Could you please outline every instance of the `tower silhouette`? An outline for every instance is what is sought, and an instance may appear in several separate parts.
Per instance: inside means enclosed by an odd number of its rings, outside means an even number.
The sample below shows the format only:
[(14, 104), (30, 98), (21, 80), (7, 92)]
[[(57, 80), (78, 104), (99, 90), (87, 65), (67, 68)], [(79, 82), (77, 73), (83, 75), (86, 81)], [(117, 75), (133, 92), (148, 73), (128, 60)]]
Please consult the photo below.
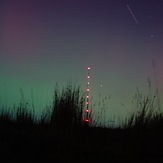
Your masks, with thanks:
[(90, 101), (90, 68), (88, 65), (87, 70), (87, 81), (86, 96), (86, 106), (85, 113), (84, 122), (86, 123), (90, 123), (90, 111), (89, 107)]

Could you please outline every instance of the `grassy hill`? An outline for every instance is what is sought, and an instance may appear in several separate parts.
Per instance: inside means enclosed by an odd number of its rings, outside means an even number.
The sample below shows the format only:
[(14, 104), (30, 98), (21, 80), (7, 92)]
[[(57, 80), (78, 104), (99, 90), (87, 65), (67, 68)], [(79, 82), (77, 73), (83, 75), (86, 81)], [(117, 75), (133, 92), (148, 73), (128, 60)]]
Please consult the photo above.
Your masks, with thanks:
[(29, 162), (80, 162), (126, 162), (162, 162), (163, 158), (162, 154), (163, 148), (163, 114), (158, 109), (159, 107), (157, 99), (157, 94), (151, 96), (151, 94), (144, 96), (138, 91), (135, 95), (135, 100), (138, 111), (131, 114), (121, 125), (114, 127), (98, 126), (99, 122), (95, 121), (95, 115), (90, 115), (92, 122), (91, 126), (86, 124), (83, 121), (85, 101), (83, 96), (80, 96), (80, 90), (69, 85), (61, 93), (56, 89), (55, 91), (53, 104), (51, 109), (46, 109), (38, 120), (32, 110), (27, 109), (25, 102), (21, 102), (19, 106), (9, 110), (2, 108), (0, 115), (0, 161), (5, 162), (24, 162), (22, 163)]

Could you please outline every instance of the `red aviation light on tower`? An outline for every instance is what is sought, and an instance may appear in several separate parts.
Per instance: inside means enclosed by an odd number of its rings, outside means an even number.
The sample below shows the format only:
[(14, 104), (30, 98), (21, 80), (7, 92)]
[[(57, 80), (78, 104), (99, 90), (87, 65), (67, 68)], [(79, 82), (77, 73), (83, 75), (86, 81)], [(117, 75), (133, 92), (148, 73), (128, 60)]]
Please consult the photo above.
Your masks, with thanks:
[(90, 112), (90, 110), (88, 109), (86, 109), (86, 112)]
[(84, 121), (87, 123), (91, 122), (90, 121), (90, 119), (85, 119)]
[(91, 91), (89, 90), (91, 89), (87, 88), (87, 92)]
[(89, 65), (87, 69), (90, 70), (90, 69)]

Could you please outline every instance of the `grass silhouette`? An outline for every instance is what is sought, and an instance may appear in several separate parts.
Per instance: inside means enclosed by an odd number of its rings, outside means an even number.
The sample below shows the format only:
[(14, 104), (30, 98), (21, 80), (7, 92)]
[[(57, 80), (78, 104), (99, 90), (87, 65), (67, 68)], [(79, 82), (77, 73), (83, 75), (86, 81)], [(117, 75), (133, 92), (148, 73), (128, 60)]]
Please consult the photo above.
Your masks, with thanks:
[(53, 103), (51, 107), (47, 107), (42, 113), (40, 118), (37, 118), (33, 111), (29, 107), (25, 100), (21, 100), (19, 106), (8, 109), (2, 108), (0, 115), (0, 132), (1, 130), (0, 139), (0, 151), (1, 155), (0, 159), (5, 159), (6, 162), (49, 162), (52, 160), (55, 162), (99, 162), (103, 161), (114, 162), (159, 162), (163, 161), (162, 153), (163, 149), (163, 139), (162, 141), (163, 133), (162, 131), (163, 127), (163, 114), (160, 110), (157, 91), (153, 95), (150, 90), (148, 95), (143, 95), (138, 89), (134, 97), (134, 104), (136, 111), (130, 114), (120, 126), (116, 127), (108, 127), (103, 123), (100, 122), (100, 116), (104, 114), (99, 112), (97, 116), (94, 112), (90, 115), (92, 120), (91, 126), (84, 126), (83, 119), (85, 108), (85, 97), (82, 95), (79, 87), (74, 87), (69, 84), (60, 92), (57, 86), (54, 92)]
[(69, 83), (66, 88), (63, 89), (61, 93), (59, 92), (57, 88), (55, 89), (54, 94), (54, 98), (52, 112), (50, 119), (50, 125), (54, 127), (56, 129), (61, 129), (64, 131), (70, 130), (70, 129), (82, 126), (83, 113), (84, 113), (85, 100), (83, 96), (81, 98), (80, 95), (80, 91), (79, 87), (77, 88), (74, 87), (74, 89)]

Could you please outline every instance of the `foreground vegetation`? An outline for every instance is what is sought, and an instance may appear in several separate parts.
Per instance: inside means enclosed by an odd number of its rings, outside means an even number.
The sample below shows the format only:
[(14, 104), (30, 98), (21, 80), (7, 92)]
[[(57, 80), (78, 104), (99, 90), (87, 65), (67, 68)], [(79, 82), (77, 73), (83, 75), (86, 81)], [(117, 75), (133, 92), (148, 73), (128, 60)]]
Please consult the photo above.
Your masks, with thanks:
[(39, 118), (35, 115), (33, 110), (28, 108), (27, 104), (21, 100), (20, 105), (11, 109), (7, 110), (5, 108), (1, 108), (0, 119), (0, 151), (1, 155), (0, 159), (4, 159), (7, 162), (49, 162), (52, 160), (55, 162), (101, 162), (105, 161), (110, 162), (159, 162), (163, 161), (162, 150), (163, 152), (163, 114), (160, 110), (158, 91), (156, 91), (153, 95), (150, 90), (148, 94), (144, 95), (137, 90), (134, 99), (135, 112), (131, 113), (118, 127), (108, 127), (100, 122), (100, 119), (96, 117), (96, 114), (90, 113), (91, 123), (90, 127), (83, 122), (84, 115), (85, 101), (85, 96), (80, 94), (80, 88), (69, 85), (60, 92), (56, 87), (54, 94), (52, 106), (46, 109)]

